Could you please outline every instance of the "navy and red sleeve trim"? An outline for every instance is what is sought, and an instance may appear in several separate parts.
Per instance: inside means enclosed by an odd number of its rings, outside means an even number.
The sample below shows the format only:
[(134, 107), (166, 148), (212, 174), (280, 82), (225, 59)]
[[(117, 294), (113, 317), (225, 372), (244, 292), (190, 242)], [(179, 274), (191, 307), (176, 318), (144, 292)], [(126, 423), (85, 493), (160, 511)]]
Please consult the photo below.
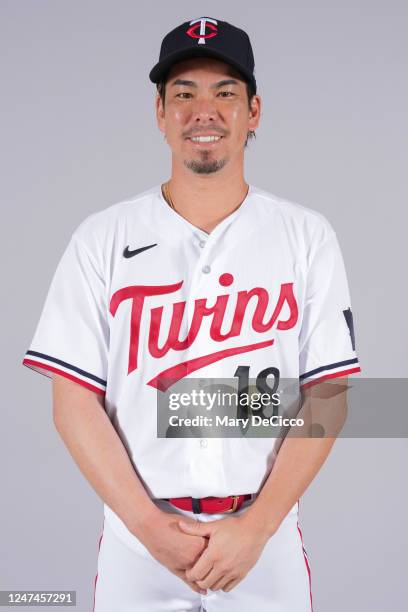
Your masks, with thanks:
[(324, 380), (347, 375), (354, 373), (361, 372), (361, 369), (357, 358), (353, 358), (347, 360), (336, 362), (319, 367), (304, 373), (299, 376), (300, 384), (300, 389), (305, 389)]
[(93, 374), (55, 357), (37, 351), (27, 350), (24, 358), (22, 364), (34, 370), (51, 378), (53, 372), (63, 376), (71, 380), (80, 384), (90, 390), (105, 396), (107, 382)]

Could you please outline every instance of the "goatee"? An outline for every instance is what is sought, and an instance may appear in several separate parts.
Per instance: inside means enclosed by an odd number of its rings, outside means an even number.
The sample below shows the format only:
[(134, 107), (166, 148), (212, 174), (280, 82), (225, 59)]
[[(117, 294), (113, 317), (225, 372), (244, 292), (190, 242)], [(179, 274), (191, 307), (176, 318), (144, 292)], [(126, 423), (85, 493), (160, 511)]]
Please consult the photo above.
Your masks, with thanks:
[(198, 174), (210, 174), (218, 171), (224, 167), (227, 162), (227, 158), (218, 159), (208, 159), (208, 152), (203, 151), (203, 155), (204, 159), (201, 161), (193, 160), (185, 161), (184, 163), (187, 168)]

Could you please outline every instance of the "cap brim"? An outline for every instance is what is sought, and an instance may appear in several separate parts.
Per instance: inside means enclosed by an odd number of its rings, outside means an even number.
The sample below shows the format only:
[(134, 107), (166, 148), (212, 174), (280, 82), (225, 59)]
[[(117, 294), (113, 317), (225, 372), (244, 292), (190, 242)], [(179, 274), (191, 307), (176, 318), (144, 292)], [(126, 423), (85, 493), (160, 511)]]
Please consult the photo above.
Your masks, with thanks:
[(154, 83), (160, 82), (174, 63), (193, 57), (209, 57), (221, 60), (233, 66), (242, 76), (244, 80), (253, 82), (256, 88), (255, 80), (252, 74), (250, 74), (243, 70), (241, 66), (227, 55), (215, 49), (208, 48), (196, 48), (194, 47), (181, 50), (168, 55), (163, 60), (158, 62), (152, 69), (149, 74), (150, 80)]

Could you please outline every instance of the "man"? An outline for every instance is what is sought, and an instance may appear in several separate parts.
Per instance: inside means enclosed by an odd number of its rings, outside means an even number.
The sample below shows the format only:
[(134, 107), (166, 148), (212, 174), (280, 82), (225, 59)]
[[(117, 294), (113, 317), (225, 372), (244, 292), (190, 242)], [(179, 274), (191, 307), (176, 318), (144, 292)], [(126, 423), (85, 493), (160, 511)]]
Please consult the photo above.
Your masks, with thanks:
[[(162, 41), (159, 61), (150, 72), (151, 81), (157, 84), (156, 119), (172, 152), (172, 172), (169, 181), (87, 217), (75, 230), (54, 275), (37, 328), (23, 363), (53, 379), (54, 423), (77, 464), (104, 503), (105, 522), (100, 544), (94, 601), (94, 612), (207, 610), (211, 612), (254, 609), (258, 611), (305, 612), (312, 609), (310, 570), (298, 522), (298, 501), (325, 460), (336, 437), (286, 436), (279, 447), (273, 436), (158, 436), (158, 400), (177, 384), (189, 380), (205, 386), (207, 380), (217, 378), (267, 384), (269, 374), (299, 383), (303, 410), (328, 379), (346, 384), (348, 374), (359, 372), (347, 280), (336, 234), (323, 215), (299, 204), (284, 200), (246, 183), (244, 176), (244, 150), (259, 125), (262, 98), (256, 93), (253, 52), (247, 33), (227, 23), (209, 17), (178, 25)], [(336, 399), (336, 412), (342, 413), (345, 395), (337, 392), (325, 394)]]

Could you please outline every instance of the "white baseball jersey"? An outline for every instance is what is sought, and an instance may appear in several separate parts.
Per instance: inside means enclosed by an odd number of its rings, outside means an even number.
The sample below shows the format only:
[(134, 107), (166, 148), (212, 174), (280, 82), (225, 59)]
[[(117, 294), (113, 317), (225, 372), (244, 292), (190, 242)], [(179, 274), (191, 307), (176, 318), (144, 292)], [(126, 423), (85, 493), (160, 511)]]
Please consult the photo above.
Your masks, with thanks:
[[(327, 219), (321, 214), (302, 205), (285, 200), (251, 185), (243, 204), (208, 233), (190, 223), (167, 205), (159, 186), (88, 216), (74, 231), (55, 271), (35, 333), (22, 363), (51, 378), (54, 371), (104, 396), (106, 410), (126, 447), (135, 468), (149, 495), (154, 498), (222, 496), (258, 492), (274, 464), (276, 438), (157, 438), (156, 394), (166, 389), (167, 381), (187, 377), (232, 379), (239, 365), (249, 366), (251, 378), (267, 367), (277, 367), (282, 378), (296, 379), (303, 388), (328, 378), (359, 372), (347, 278), (336, 234)], [(105, 519), (126, 537), (126, 529), (117, 515), (105, 504)]]

